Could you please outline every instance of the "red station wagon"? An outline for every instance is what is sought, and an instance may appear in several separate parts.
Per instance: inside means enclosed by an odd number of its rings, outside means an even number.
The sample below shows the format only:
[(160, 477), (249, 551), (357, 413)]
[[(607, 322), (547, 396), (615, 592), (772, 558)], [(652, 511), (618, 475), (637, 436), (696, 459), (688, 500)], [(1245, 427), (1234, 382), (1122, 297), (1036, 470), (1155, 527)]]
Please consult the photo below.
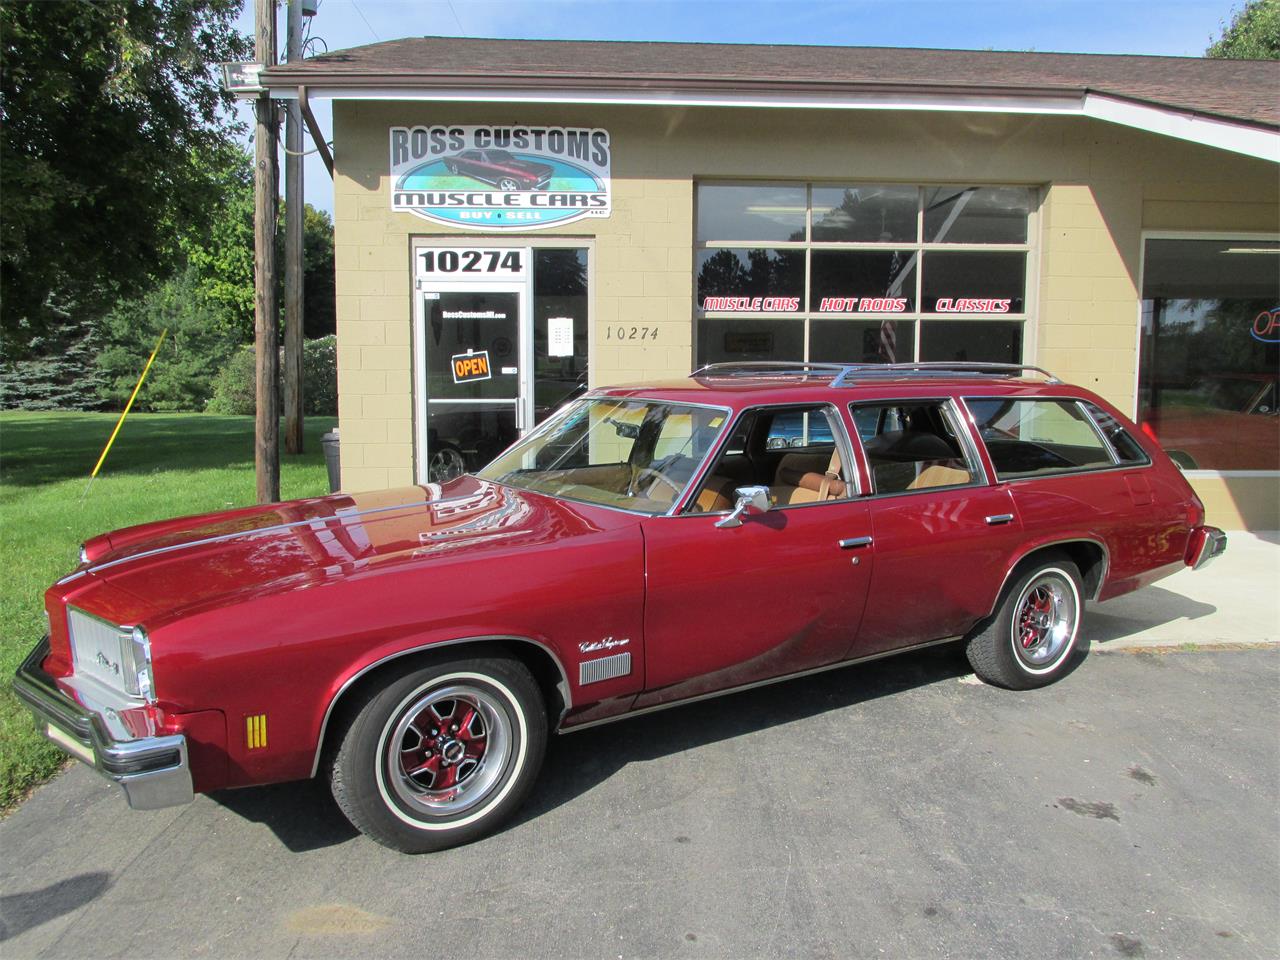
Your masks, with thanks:
[(1101, 398), (1031, 368), (987, 364), (901, 365), (736, 364), (705, 367), (686, 380), (596, 390), (567, 405), (473, 476), (398, 490), (316, 498), (142, 525), (98, 536), (84, 544), (80, 566), (45, 594), (51, 631), (19, 669), (14, 686), (48, 737), (122, 786), (131, 806), (146, 809), (188, 802), (196, 792), (323, 776), (351, 822), (380, 843), (411, 853), (439, 849), (485, 835), (520, 806), (535, 782), (548, 736), (794, 676), (960, 639), (979, 678), (1015, 690), (1047, 685), (1071, 668), (1084, 603), (1118, 596), (1222, 553), (1226, 536), (1205, 524), (1202, 505), (1161, 449)]

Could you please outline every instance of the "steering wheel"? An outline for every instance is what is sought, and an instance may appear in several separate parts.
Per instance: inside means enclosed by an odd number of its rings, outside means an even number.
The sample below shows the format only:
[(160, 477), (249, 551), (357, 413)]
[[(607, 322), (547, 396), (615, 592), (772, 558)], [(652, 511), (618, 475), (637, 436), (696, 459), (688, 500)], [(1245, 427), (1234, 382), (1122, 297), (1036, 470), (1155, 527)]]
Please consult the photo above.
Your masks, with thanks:
[(643, 483), (651, 486), (650, 480), (660, 482), (669, 488), (672, 493), (671, 500), (673, 501), (679, 497), (681, 489), (678, 485), (664, 474), (654, 469), (647, 467), (641, 467), (636, 470), (632, 487), (633, 493)]

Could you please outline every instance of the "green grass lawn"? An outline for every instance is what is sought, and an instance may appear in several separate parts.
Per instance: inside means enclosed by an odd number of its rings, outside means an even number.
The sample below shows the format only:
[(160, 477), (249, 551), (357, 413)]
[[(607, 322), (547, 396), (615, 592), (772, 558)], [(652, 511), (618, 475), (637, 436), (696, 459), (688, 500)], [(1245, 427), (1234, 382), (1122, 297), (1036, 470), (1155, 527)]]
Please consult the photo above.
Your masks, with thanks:
[[(114, 425), (115, 414), (2, 412), (0, 420), (0, 810), (10, 806), (31, 786), (58, 770), (65, 756), (37, 735), (29, 713), (18, 704), (7, 681), (44, 631), (42, 594), (49, 585), (76, 565), (79, 544), (97, 533), (148, 521), (254, 503), (253, 418), (194, 414), (131, 414), (100, 473), (82, 501), (89, 474)], [(282, 457), (281, 494), (286, 499), (328, 492), (320, 435), (334, 426), (334, 417), (307, 420), (306, 454)]]

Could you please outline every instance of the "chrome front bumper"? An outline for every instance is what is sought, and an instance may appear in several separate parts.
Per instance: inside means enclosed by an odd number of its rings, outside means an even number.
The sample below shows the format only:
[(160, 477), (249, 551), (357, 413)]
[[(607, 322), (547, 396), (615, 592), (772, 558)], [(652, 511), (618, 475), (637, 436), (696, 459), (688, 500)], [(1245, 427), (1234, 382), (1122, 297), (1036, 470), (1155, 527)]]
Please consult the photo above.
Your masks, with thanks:
[(42, 664), (51, 651), (47, 636), (34, 649), (18, 669), (13, 680), (13, 691), (35, 716), (37, 728), (43, 736), (120, 786), (133, 809), (158, 809), (192, 802), (194, 796), (185, 735), (173, 735), (126, 739), (115, 736), (102, 715), (85, 707), (61, 691), (53, 678), (43, 670)]
[(1195, 570), (1203, 569), (1210, 561), (1224, 553), (1227, 546), (1227, 535), (1220, 529), (1214, 527), (1204, 526), (1193, 531), (1187, 559), (1188, 566)]

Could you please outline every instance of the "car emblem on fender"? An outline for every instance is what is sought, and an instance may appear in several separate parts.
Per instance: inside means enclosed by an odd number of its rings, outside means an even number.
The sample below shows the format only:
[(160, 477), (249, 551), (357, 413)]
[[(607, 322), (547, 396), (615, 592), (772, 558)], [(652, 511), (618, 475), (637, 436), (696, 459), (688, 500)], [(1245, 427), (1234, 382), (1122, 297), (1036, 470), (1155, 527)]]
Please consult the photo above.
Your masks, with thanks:
[(628, 645), (630, 642), (630, 638), (616, 639), (610, 636), (597, 641), (585, 642), (579, 643), (579, 650), (583, 653), (588, 653), (611, 649)]

